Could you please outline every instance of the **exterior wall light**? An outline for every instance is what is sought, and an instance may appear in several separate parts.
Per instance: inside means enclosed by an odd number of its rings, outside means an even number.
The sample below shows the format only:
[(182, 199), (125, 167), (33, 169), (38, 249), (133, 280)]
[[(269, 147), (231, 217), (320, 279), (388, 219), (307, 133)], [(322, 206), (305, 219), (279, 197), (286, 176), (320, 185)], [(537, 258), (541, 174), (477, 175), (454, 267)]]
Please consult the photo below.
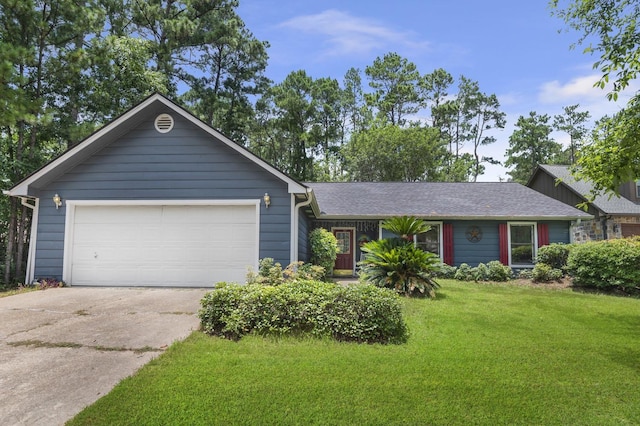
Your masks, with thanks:
[(263, 198), (266, 208), (270, 208), (269, 207), (271, 203), (271, 199), (268, 193), (265, 193), (263, 197)]
[(56, 193), (53, 197), (52, 199), (56, 207), (56, 209), (59, 209), (60, 206), (62, 206), (62, 200), (60, 196)]

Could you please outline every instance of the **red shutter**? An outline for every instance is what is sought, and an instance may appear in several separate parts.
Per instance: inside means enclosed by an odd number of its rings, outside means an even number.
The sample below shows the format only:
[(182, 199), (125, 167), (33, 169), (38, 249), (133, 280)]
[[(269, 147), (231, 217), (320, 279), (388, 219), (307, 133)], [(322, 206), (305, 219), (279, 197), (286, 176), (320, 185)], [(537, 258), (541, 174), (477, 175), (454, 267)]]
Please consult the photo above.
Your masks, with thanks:
[(508, 225), (505, 223), (499, 223), (499, 261), (504, 265), (509, 265), (509, 258), (508, 235)]
[(445, 223), (443, 226), (443, 257), (444, 263), (448, 265), (453, 266), (454, 262), (453, 235), (453, 225), (449, 223)]
[(549, 244), (549, 238), (548, 225), (546, 224), (542, 224), (538, 223), (537, 226), (538, 248)]

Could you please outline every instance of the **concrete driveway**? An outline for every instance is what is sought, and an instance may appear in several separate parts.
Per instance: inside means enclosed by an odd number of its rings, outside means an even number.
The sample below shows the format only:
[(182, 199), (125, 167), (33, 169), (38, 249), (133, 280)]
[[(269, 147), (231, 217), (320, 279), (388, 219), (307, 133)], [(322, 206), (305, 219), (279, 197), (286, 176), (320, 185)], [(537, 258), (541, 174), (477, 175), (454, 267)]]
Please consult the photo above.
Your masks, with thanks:
[(0, 299), (0, 425), (50, 425), (63, 424), (88, 405), (107, 393), (122, 379), (131, 375), (153, 358), (158, 356), (175, 341), (183, 339), (200, 326), (196, 314), (206, 289), (65, 288), (59, 288), (21, 294)]

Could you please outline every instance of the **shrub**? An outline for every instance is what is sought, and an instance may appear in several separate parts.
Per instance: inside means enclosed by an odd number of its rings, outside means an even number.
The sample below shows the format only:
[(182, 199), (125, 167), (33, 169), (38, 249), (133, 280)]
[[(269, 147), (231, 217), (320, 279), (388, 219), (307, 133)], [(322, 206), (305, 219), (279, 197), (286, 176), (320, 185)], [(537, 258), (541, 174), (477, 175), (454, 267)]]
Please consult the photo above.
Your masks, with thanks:
[(283, 272), (285, 279), (290, 280), (312, 280), (316, 281), (321, 280), (326, 276), (325, 269), (324, 267), (316, 265), (310, 263), (306, 263), (299, 261), (288, 265)]
[(303, 280), (319, 280), (323, 279), (325, 275), (325, 271), (323, 267), (299, 261), (290, 264), (283, 270), (280, 263), (276, 262), (271, 258), (264, 258), (259, 261), (259, 265), (258, 274), (249, 269), (247, 276), (247, 284), (259, 284), (275, 286), (282, 284), (286, 281), (302, 279)]
[(36, 285), (38, 289), (44, 290), (45, 289), (50, 288), (54, 288), (63, 287), (66, 285), (65, 282), (54, 278), (41, 278), (33, 285)]
[(455, 266), (451, 266), (443, 263), (438, 266), (438, 267), (435, 272), (435, 276), (438, 278), (450, 279), (454, 279), (457, 269)]
[(461, 281), (473, 281), (474, 279), (472, 268), (466, 263), (462, 263), (457, 269), (457, 270), (454, 276), (455, 279)]
[(488, 281), (489, 271), (488, 266), (483, 263), (479, 263), (477, 267), (472, 268), (472, 271), (471, 271), (474, 281)]
[(337, 241), (334, 235), (330, 232), (322, 228), (316, 228), (310, 233), (309, 238), (311, 249), (311, 263), (323, 267), (325, 272), (325, 279), (332, 275), (338, 251)]
[(439, 286), (434, 277), (440, 263), (438, 256), (415, 247), (413, 243), (399, 238), (385, 239), (372, 241), (363, 245), (361, 249), (365, 254), (364, 260), (360, 262), (362, 280), (380, 287), (395, 289), (398, 293), (410, 296), (422, 296), (435, 297), (435, 291)]
[(561, 269), (555, 268), (545, 263), (536, 263), (536, 264), (531, 272), (531, 279), (535, 282), (548, 282), (561, 280), (563, 276), (563, 272)]
[(498, 260), (494, 260), (487, 263), (488, 270), (488, 279), (491, 281), (506, 281), (510, 280), (513, 276), (513, 272), (510, 266), (504, 265)]
[(523, 269), (519, 271), (518, 276), (519, 279), (529, 279), (529, 280), (533, 279), (533, 270), (531, 269)]
[(462, 281), (507, 281), (512, 278), (513, 273), (511, 268), (502, 264), (498, 260), (494, 261), (491, 261), (486, 264), (480, 263), (475, 268), (465, 263), (461, 264), (453, 276), (453, 278)]
[(567, 270), (572, 277), (575, 285), (600, 289), (616, 289), (634, 292), (640, 291), (640, 243), (640, 239), (636, 238), (622, 239), (583, 243), (574, 245), (569, 254), (567, 262)]
[(259, 260), (258, 273), (256, 274), (251, 268), (247, 274), (247, 283), (251, 284), (278, 285), (282, 284), (285, 281), (281, 264), (277, 262), (274, 262), (274, 258), (264, 258)]
[(559, 243), (553, 243), (539, 248), (536, 257), (536, 263), (543, 263), (549, 265), (551, 268), (563, 270), (566, 268), (569, 253), (571, 245)]
[(401, 312), (401, 304), (399, 298), (394, 292), (369, 285), (357, 285), (346, 287), (324, 282), (299, 280), (287, 282), (279, 286), (268, 286), (253, 284), (242, 286), (237, 284), (219, 283), (215, 290), (204, 295), (198, 315), (204, 331), (209, 334), (236, 340), (248, 333), (267, 334), (308, 334), (321, 337), (327, 336), (342, 341), (377, 343), (404, 343), (407, 339), (407, 330)]

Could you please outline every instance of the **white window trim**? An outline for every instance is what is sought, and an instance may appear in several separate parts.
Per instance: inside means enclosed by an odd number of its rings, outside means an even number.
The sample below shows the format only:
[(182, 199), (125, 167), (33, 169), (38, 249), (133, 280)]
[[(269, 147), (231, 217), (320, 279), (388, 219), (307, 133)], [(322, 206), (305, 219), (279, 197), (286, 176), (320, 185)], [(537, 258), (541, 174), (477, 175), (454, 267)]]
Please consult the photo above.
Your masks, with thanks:
[(636, 198), (640, 199), (640, 179), (635, 181), (636, 194)]
[(533, 260), (537, 256), (538, 243), (537, 222), (507, 222), (507, 226), (508, 232), (507, 231), (508, 241), (508, 254), (509, 266), (515, 268), (532, 268), (535, 266), (532, 264), (513, 264), (511, 254), (511, 225), (522, 225), (533, 226)]
[[(439, 257), (444, 263), (443, 236), (443, 221), (428, 221), (430, 222), (425, 221), (426, 225), (432, 226), (436, 225), (439, 226)], [(380, 220), (378, 226), (379, 232), (378, 239), (383, 239), (382, 234), (383, 230), (382, 225), (384, 221)], [(417, 241), (416, 235), (414, 238), (414, 245), (416, 245)]]

